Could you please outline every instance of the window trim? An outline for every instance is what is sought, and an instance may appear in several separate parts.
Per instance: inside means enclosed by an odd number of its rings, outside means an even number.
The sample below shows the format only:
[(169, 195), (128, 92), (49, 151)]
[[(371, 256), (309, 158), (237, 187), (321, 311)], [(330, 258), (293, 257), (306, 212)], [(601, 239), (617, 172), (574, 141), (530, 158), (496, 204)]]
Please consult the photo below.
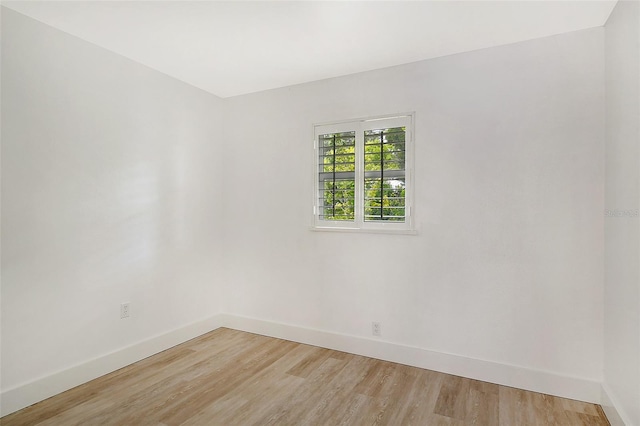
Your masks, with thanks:
[[(410, 112), (313, 124), (312, 128), (313, 132), (313, 167), (314, 175), (312, 221), (312, 230), (317, 231), (363, 232), (403, 234), (417, 235), (415, 227), (413, 202), (414, 198), (414, 180), (415, 112)], [(383, 126), (387, 128), (398, 127), (405, 127), (405, 222), (364, 221), (364, 131), (378, 129)], [(355, 131), (356, 137), (355, 157), (356, 162), (355, 173), (356, 188), (355, 193), (355, 221), (333, 221), (320, 219), (321, 206), (319, 204), (320, 185), (319, 180), (320, 171), (318, 137), (323, 134), (348, 132)]]

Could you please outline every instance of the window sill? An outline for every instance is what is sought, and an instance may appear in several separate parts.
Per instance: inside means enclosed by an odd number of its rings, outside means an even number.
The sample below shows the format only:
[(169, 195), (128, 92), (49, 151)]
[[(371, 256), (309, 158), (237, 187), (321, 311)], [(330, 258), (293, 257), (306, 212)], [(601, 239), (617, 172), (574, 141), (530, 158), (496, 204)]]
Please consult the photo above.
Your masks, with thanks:
[(415, 229), (384, 229), (362, 228), (334, 227), (315, 227), (313, 226), (308, 229), (314, 232), (326, 232), (359, 233), (385, 234), (400, 235), (418, 235), (418, 231)]

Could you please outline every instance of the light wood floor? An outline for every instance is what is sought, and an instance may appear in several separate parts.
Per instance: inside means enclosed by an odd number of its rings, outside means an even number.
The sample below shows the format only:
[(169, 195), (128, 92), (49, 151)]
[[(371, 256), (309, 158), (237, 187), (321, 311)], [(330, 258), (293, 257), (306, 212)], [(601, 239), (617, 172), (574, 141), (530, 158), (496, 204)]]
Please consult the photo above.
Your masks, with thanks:
[(222, 328), (63, 393), (0, 419), (3, 426), (20, 425), (276, 425), (509, 425), (609, 425), (601, 408), (595, 405), (516, 389), (273, 338)]

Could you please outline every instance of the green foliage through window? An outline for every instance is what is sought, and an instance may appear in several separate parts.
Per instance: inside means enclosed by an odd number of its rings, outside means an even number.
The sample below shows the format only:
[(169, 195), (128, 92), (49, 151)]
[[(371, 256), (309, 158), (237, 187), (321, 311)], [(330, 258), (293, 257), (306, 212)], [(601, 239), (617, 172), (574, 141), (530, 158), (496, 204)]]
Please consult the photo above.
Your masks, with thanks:
[[(406, 182), (405, 176), (406, 162), (406, 127), (401, 127), (368, 130), (364, 131), (361, 157), (363, 162), (362, 181), (364, 221), (382, 221), (405, 222)], [(357, 161), (356, 144), (356, 131), (350, 132), (321, 134), (318, 139), (319, 153), (319, 216), (320, 220), (343, 221), (354, 221), (356, 213), (356, 165)]]
[(405, 222), (405, 136), (406, 132), (404, 127), (396, 128), (369, 130), (365, 131), (364, 138), (364, 165), (365, 175), (364, 188), (365, 192), (364, 201), (364, 221), (396, 221)]
[(320, 216), (321, 220), (330, 220), (353, 221), (355, 216), (355, 132), (347, 132), (343, 133), (326, 134), (319, 137), (320, 183), (320, 204), (322, 210)]

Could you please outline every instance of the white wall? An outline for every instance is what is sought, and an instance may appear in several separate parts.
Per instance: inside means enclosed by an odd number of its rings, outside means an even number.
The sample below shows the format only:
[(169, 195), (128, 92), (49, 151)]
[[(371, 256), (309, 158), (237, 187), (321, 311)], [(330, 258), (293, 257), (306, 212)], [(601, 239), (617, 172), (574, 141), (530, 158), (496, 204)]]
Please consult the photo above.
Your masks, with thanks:
[[(475, 365), (522, 367), (505, 372), (535, 371), (545, 378), (572, 377), (595, 383), (602, 381), (604, 241), (604, 29), (595, 29), (223, 100), (8, 10), (2, 9), (2, 389), (4, 393), (45, 376), (56, 382), (57, 372), (223, 311), (240, 324), (239, 315), (323, 331), (328, 335), (348, 335), (345, 345), (370, 336), (370, 321), (381, 321), (385, 348), (413, 347), (490, 362)], [(313, 180), (312, 123), (406, 111), (416, 111), (416, 209), (418, 236), (310, 232)], [(119, 320), (119, 304), (132, 301), (132, 319)]]
[[(214, 96), (4, 8), (2, 14), (2, 387), (4, 391), (210, 316), (219, 310), (219, 235), (213, 225), (220, 219), (221, 159), (215, 152), (215, 142), (222, 123), (222, 101)], [(131, 302), (131, 319), (120, 320), (120, 302)]]
[[(224, 174), (232, 184), (225, 187), (226, 213), (226, 311), (234, 314), (356, 336), (371, 336), (371, 321), (381, 321), (384, 340), (397, 343), (599, 382), (602, 374), (602, 325), (604, 133), (604, 83), (603, 28), (599, 28), (228, 99), (226, 109), (230, 145)], [(309, 230), (313, 182), (312, 123), (407, 111), (416, 111), (416, 189), (415, 212), (420, 235), (416, 236), (315, 232)]]
[[(633, 216), (609, 217), (605, 218), (605, 249), (604, 388), (609, 401), (605, 401), (605, 411), (613, 405), (627, 425), (640, 425), (640, 230), (640, 218)], [(640, 92), (639, 88), (640, 72), (640, 8), (638, 2), (619, 1), (606, 24), (606, 108), (607, 112), (605, 202), (606, 209), (624, 212), (640, 209)], [(613, 425), (619, 424), (613, 421), (614, 415), (609, 415)]]

